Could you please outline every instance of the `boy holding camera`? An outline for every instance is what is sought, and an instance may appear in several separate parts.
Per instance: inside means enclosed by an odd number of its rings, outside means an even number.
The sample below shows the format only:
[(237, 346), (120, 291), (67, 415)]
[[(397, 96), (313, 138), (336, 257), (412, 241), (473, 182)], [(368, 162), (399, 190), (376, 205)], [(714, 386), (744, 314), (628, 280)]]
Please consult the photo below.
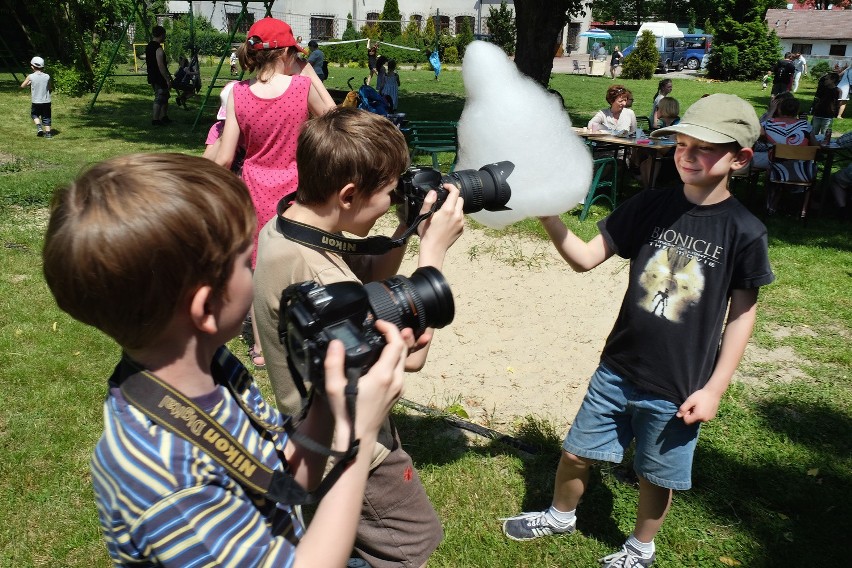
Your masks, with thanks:
[[(288, 238), (281, 226), (305, 227), (313, 234), (328, 235), (327, 241), (341, 242), (343, 232), (365, 238), (379, 218), (388, 211), (401, 173), (409, 166), (409, 156), (403, 134), (386, 118), (359, 109), (338, 107), (307, 122), (299, 136), (296, 156), (299, 184), (293, 204), (279, 204), (279, 215), (264, 226), (259, 235), (255, 282), (255, 316), (279, 410), (298, 414), (301, 403), (278, 332), (282, 290), (292, 283), (313, 280), (323, 285), (344, 281), (365, 282), (385, 279), (397, 273), (405, 251), (404, 245), (378, 255), (345, 254), (318, 241)], [(356, 552), (374, 568), (397, 566), (422, 567), (442, 539), (441, 525), (407, 453), (402, 448), (394, 427), (386, 420), (374, 454), (355, 544)], [(419, 227), (419, 265), (441, 268), (446, 252), (463, 231), (463, 202), (456, 187), (446, 183), (447, 198), (440, 208)], [(431, 333), (428, 329), (416, 342), (420, 350), (411, 354), (406, 362), (406, 370), (416, 370), (423, 366)], [(427, 193), (422, 211), (428, 211), (438, 200), (434, 190)], [(401, 222), (392, 238), (402, 237), (407, 227)]]
[[(345, 449), (351, 434), (360, 440), (360, 449), (320, 504), (307, 532), (289, 504), (262, 489), (244, 480), (259, 470), (286, 482), (288, 475), (302, 487), (313, 488), (323, 476), (326, 458), (292, 443), (286, 418), (266, 404), (247, 371), (223, 344), (238, 334), (252, 299), (251, 253), (256, 216), (246, 186), (228, 170), (201, 158), (177, 154), (139, 154), (115, 158), (95, 165), (54, 196), (43, 254), (45, 278), (60, 307), (73, 317), (101, 330), (119, 343), (123, 354), (111, 377), (104, 407), (105, 429), (92, 457), (92, 479), (103, 535), (113, 563), (167, 566), (343, 566), (351, 551), (361, 501), (379, 428), (401, 392), (404, 360), (412, 340), (387, 321), (375, 324), (388, 342), (375, 366), (360, 380), (355, 423), (344, 406), (344, 356), (341, 342), (332, 342), (325, 358), (326, 396), (318, 396), (297, 432), (328, 446), (336, 429), (335, 450)], [(238, 458), (229, 463), (226, 451)]]
[(557, 215), (540, 221), (563, 258), (577, 271), (591, 270), (615, 254), (630, 259), (629, 282), (617, 321), (606, 342), (597, 371), (593, 375), (583, 403), (565, 439), (555, 482), (551, 508), (506, 519), (502, 529), (509, 538), (522, 541), (576, 530), (576, 510), (587, 485), (590, 465), (597, 460), (619, 463), (632, 440), (637, 441), (633, 467), (639, 479), (639, 501), (636, 524), (621, 550), (600, 560), (602, 566), (612, 568), (650, 566), (655, 560), (654, 540), (671, 505), (672, 491), (690, 489), (693, 454), (701, 423), (713, 419), (754, 327), (758, 288), (775, 280), (769, 264), (766, 227), (732, 196), (727, 188), (731, 173), (749, 164), (761, 126), (750, 104), (734, 95), (716, 94), (701, 99), (688, 109), (679, 124), (656, 130), (655, 136), (676, 135), (675, 165), (684, 185), (670, 190), (645, 191), (632, 198), (599, 223), (600, 234), (587, 243), (568, 230)]

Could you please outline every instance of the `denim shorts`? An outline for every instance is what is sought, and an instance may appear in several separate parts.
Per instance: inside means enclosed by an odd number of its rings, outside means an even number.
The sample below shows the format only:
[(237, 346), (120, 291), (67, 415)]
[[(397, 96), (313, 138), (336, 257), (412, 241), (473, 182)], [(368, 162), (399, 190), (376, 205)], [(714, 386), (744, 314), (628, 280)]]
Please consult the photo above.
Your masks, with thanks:
[(586, 395), (563, 444), (564, 451), (591, 460), (620, 463), (632, 440), (636, 440), (634, 470), (640, 476), (660, 487), (678, 490), (690, 490), (692, 462), (700, 428), (699, 422), (688, 426), (676, 415), (678, 405), (639, 388), (601, 365), (593, 375)]

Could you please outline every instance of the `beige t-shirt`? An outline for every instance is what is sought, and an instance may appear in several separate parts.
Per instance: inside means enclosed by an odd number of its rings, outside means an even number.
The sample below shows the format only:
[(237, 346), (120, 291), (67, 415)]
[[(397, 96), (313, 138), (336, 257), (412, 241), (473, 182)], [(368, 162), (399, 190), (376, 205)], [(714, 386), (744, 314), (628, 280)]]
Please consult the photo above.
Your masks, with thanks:
[[(281, 296), (284, 289), (291, 284), (311, 280), (323, 285), (344, 281), (361, 282), (355, 272), (363, 272), (365, 257), (343, 256), (297, 243), (286, 238), (277, 229), (277, 217), (273, 217), (261, 230), (258, 239), (257, 263), (254, 275), (254, 315), (263, 352), (278, 408), (282, 413), (297, 416), (301, 413), (302, 401), (289, 370), (284, 346), (279, 341), (278, 330)], [(389, 418), (381, 429), (371, 467), (375, 467), (383, 461), (390, 451), (393, 439)]]

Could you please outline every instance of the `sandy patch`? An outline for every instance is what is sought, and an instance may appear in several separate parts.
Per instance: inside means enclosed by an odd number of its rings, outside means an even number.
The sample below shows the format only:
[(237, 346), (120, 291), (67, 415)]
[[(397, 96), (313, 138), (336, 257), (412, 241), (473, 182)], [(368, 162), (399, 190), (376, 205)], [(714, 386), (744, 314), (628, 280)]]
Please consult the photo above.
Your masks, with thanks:
[[(409, 376), (404, 397), (422, 404), (442, 409), (459, 402), (469, 414), (472, 421), (502, 430), (519, 416), (534, 415), (549, 420), (558, 428), (565, 428), (573, 418), (585, 392), (588, 381), (598, 362), (601, 349), (617, 314), (627, 282), (627, 263), (615, 257), (588, 273), (576, 273), (563, 261), (550, 243), (517, 236), (503, 237), (498, 241), (484, 231), (468, 227), (448, 255), (443, 271), (452, 288), (456, 309), (455, 319), (449, 326), (436, 332), (426, 366), (421, 372)], [(399, 273), (408, 275), (416, 268), (416, 258), (406, 258)]]

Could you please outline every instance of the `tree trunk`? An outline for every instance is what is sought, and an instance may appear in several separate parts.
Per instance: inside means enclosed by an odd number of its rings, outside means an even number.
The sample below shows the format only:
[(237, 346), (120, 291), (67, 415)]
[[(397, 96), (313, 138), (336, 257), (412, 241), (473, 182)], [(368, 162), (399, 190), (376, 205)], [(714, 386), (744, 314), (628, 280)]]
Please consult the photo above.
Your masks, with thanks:
[(561, 31), (569, 20), (567, 12), (576, 2), (570, 0), (514, 0), (517, 34), (515, 60), (516, 65), (520, 71), (529, 76), (545, 87), (548, 85), (553, 65), (553, 59)]

